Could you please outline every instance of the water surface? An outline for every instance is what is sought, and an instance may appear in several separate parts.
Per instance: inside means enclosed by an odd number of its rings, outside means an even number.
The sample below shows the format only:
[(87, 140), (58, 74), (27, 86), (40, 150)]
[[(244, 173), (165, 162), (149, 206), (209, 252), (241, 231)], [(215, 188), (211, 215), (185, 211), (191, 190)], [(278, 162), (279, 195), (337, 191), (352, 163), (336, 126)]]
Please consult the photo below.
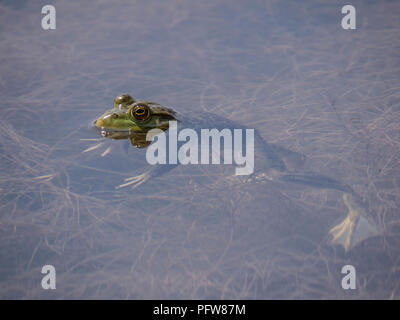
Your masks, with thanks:
[[(340, 25), (342, 1), (253, 1), (249, 2), (215, 1), (77, 1), (53, 1), (57, 14), (57, 30), (45, 31), (41, 28), (41, 8), (47, 1), (3, 1), (0, 5), (0, 107), (2, 112), (0, 131), (0, 297), (4, 299), (47, 298), (210, 299), (338, 299), (399, 298), (400, 116), (399, 82), (400, 78), (400, 4), (394, 1), (352, 1), (357, 10), (357, 30), (343, 30)], [(192, 111), (209, 111), (256, 129), (266, 140), (307, 155), (308, 168), (349, 184), (364, 198), (373, 220), (383, 231), (380, 236), (366, 240), (347, 253), (340, 247), (330, 245), (328, 231), (347, 214), (339, 192), (277, 183), (255, 182), (244, 184), (227, 169), (215, 166), (181, 167), (136, 189), (114, 189), (123, 179), (146, 171), (145, 151), (131, 147), (123, 141), (106, 141), (102, 147), (90, 152), (81, 152), (98, 142), (82, 140), (100, 138), (90, 127), (93, 120), (112, 105), (113, 98), (122, 93), (131, 93), (135, 98), (152, 100), (190, 115)], [(41, 268), (48, 263), (56, 267), (58, 289), (45, 291), (41, 286)], [(340, 269), (349, 263), (357, 269), (357, 290), (342, 290)], [(100, 156), (110, 145), (114, 149), (106, 156)]]

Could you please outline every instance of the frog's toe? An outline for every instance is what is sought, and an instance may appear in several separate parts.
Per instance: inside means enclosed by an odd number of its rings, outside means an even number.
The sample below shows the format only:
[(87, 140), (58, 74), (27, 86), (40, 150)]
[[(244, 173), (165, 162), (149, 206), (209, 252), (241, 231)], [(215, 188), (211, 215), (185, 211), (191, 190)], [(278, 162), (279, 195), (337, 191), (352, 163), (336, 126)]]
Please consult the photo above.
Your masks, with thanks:
[(341, 223), (331, 229), (329, 232), (332, 236), (331, 244), (339, 244), (343, 246), (346, 252), (351, 249), (352, 236), (354, 231), (355, 223), (355, 222), (351, 220), (349, 216), (347, 216)]
[(104, 142), (100, 142), (102, 143), (99, 143), (90, 147), (89, 147), (83, 151), (81, 152), (84, 153), (89, 152), (97, 149), (101, 147), (106, 143)]
[(348, 194), (344, 194), (343, 197), (344, 202), (349, 211), (347, 216), (341, 223), (334, 227), (328, 232), (333, 236), (332, 241), (331, 239), (332, 244), (339, 244), (343, 246), (346, 252), (352, 248), (359, 243), (371, 237), (375, 236), (379, 234), (378, 228), (367, 220), (365, 211), (355, 200), (352, 196)]
[(111, 152), (112, 148), (110, 145), (101, 155), (101, 157), (105, 157), (107, 155)]
[(147, 181), (150, 177), (147, 173), (143, 173), (143, 174), (137, 176), (124, 179), (127, 182), (116, 187), (116, 189), (118, 189), (123, 188), (128, 186), (132, 186), (132, 190), (136, 188)]

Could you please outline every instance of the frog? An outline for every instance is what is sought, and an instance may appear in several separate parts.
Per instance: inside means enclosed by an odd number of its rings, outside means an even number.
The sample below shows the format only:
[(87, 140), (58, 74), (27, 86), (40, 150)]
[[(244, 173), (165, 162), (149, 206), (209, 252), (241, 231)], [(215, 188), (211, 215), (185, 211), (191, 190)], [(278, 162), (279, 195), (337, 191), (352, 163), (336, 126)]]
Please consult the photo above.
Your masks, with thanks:
[[(346, 216), (341, 222), (330, 229), (331, 241), (332, 245), (341, 245), (347, 253), (359, 243), (380, 233), (379, 229), (372, 220), (361, 197), (348, 185), (330, 177), (313, 172), (301, 172), (297, 169), (292, 168), (291, 163), (302, 163), (306, 160), (304, 155), (295, 151), (267, 142), (256, 129), (254, 135), (255, 147), (257, 158), (255, 162), (255, 171), (246, 181), (256, 181), (262, 179), (287, 183), (310, 186), (314, 188), (337, 190), (342, 194), (343, 202), (348, 211)], [(146, 148), (152, 143), (152, 139), (146, 139), (147, 134), (153, 129), (158, 129), (162, 132), (168, 132), (171, 121), (175, 121), (180, 125), (197, 130), (204, 128), (214, 128), (220, 130), (227, 128), (247, 128), (235, 122), (222, 116), (209, 112), (203, 111), (191, 112), (189, 116), (175, 110), (147, 100), (137, 100), (128, 94), (121, 94), (114, 99), (113, 107), (105, 112), (95, 120), (94, 125), (101, 133), (102, 137), (116, 140), (121, 139), (128, 139), (135, 148)], [(168, 164), (164, 165), (154, 165), (146, 172), (134, 177), (126, 178), (124, 183), (116, 187), (118, 189), (130, 186), (133, 189), (175, 168), (178, 164)]]

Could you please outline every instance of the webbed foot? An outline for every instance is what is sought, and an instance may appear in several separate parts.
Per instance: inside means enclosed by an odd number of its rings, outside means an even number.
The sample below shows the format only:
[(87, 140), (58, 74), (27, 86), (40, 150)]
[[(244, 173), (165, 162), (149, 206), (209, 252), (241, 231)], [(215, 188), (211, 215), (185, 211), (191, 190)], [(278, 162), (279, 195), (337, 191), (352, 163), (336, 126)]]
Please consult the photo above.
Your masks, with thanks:
[(351, 249), (357, 244), (370, 237), (378, 235), (377, 227), (373, 225), (365, 218), (367, 215), (365, 211), (355, 200), (350, 194), (344, 194), (343, 197), (344, 204), (345, 204), (349, 211), (345, 219), (339, 224), (331, 229), (329, 232), (333, 237), (331, 241), (332, 244), (339, 244), (343, 246), (346, 252), (347, 252)]
[(124, 179), (124, 181), (128, 181), (127, 182), (116, 187), (116, 189), (118, 189), (123, 188), (128, 186), (132, 186), (132, 190), (136, 188), (150, 179), (151, 175), (150, 175), (147, 173), (143, 173), (143, 174), (136, 176)]

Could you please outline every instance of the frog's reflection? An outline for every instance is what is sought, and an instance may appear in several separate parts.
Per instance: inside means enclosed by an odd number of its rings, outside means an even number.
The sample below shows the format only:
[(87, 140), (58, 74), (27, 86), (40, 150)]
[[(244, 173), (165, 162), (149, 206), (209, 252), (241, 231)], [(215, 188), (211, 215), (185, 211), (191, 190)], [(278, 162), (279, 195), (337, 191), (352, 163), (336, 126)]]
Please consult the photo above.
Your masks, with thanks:
[(144, 148), (148, 147), (151, 143), (153, 141), (150, 141), (146, 140), (147, 132), (146, 133), (142, 132), (128, 132), (112, 131), (108, 131), (102, 130), (101, 133), (102, 137), (103, 137), (115, 140), (122, 140), (126, 139), (130, 141), (131, 145), (137, 148)]

